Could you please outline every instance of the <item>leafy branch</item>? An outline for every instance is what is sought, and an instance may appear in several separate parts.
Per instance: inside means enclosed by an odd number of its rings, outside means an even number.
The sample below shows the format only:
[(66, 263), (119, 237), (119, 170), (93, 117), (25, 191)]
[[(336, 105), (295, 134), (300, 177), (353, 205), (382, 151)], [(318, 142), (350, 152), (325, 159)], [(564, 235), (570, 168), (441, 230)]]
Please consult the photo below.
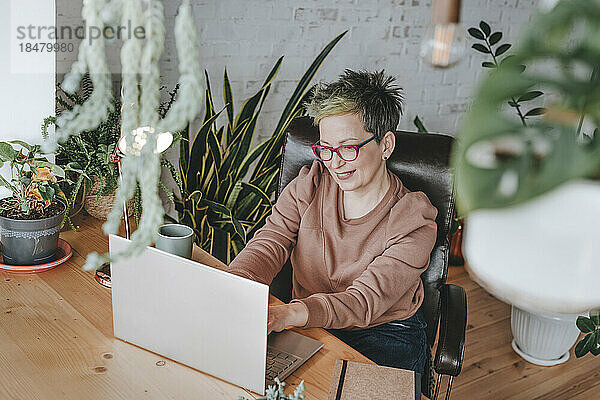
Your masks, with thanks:
[(575, 348), (575, 354), (577, 358), (584, 356), (589, 352), (596, 356), (600, 355), (600, 311), (596, 310), (589, 313), (590, 317), (579, 316), (577, 319), (576, 324), (582, 333), (588, 333), (577, 344)]
[[(497, 68), (512, 57), (509, 55), (501, 59), (499, 57), (503, 55), (513, 46), (509, 43), (498, 44), (503, 37), (503, 33), (499, 31), (493, 32), (489, 24), (484, 21), (480, 21), (479, 28), (475, 27), (468, 28), (468, 33), (474, 38), (483, 42), (473, 44), (472, 48), (484, 54), (491, 56), (492, 61), (486, 61), (482, 62), (482, 67), (487, 68)], [(538, 107), (523, 113), (521, 109), (521, 103), (530, 101), (543, 95), (544, 93), (538, 90), (534, 90), (525, 93), (518, 97), (510, 97), (508, 104), (515, 109), (523, 125), (527, 127), (526, 118), (533, 116), (541, 115), (545, 112), (544, 108)], [(526, 65), (520, 65), (521, 72), (525, 71)]]

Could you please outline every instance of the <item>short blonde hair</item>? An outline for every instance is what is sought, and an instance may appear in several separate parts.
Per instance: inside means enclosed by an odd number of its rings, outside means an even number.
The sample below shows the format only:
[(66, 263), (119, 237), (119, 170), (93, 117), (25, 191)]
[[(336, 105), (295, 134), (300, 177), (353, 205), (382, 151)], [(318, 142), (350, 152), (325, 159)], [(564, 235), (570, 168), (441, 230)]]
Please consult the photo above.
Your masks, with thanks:
[(360, 71), (356, 72), (347, 68), (337, 81), (317, 84), (313, 87), (313, 94), (309, 101), (304, 105), (309, 114), (314, 118), (314, 124), (318, 125), (321, 120), (328, 116), (350, 113), (360, 114), (365, 130), (375, 135), (378, 143), (387, 131), (395, 131), (399, 123), (403, 110), (403, 89), (393, 84), (395, 78), (391, 76), (386, 76), (384, 70), (377, 72)]

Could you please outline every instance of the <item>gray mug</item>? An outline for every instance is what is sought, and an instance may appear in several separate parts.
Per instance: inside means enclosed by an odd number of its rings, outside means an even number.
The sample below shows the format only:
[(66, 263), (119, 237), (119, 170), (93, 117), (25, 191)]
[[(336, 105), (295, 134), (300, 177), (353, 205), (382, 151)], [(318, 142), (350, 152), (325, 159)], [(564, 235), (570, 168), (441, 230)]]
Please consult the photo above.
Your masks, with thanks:
[(173, 254), (190, 259), (192, 256), (192, 248), (194, 236), (193, 233), (193, 229), (185, 225), (179, 224), (166, 224), (159, 227), (158, 236), (156, 242), (156, 248), (167, 252)]

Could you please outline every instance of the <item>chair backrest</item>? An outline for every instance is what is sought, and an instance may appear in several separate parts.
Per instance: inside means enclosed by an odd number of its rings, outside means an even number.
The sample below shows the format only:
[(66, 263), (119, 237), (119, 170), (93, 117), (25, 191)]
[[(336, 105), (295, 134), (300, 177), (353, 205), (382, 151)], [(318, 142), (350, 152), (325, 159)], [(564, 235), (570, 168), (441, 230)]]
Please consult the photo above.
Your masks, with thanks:
[[(438, 228), (436, 243), (432, 251), (429, 267), (421, 276), (425, 286), (425, 297), (423, 308), (427, 325), (428, 345), (432, 346), (436, 335), (439, 318), (439, 287), (446, 282), (449, 250), (449, 232), (454, 212), (454, 202), (452, 194), (452, 179), (449, 168), (450, 151), (453, 140), (451, 136), (436, 134), (420, 134), (401, 131), (397, 131), (395, 149), (387, 163), (389, 169), (398, 176), (406, 187), (412, 191), (422, 191), (428, 196), (431, 202), (439, 211), (436, 220)], [(303, 117), (293, 120), (287, 131), (281, 160), (278, 195), (289, 182), (297, 176), (302, 166), (311, 164), (315, 159), (311, 147), (319, 138), (318, 127), (314, 126), (310, 117)], [(288, 262), (272, 283), (270, 292), (287, 303), (291, 296), (291, 268)]]

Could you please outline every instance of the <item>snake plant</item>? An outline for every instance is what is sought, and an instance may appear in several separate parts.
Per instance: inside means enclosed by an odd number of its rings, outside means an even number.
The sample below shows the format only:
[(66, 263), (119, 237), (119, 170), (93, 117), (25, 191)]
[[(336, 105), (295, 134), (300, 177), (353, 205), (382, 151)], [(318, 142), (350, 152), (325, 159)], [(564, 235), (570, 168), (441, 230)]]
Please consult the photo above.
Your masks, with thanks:
[[(281, 66), (284, 57), (279, 58), (256, 94), (243, 102), (238, 113), (234, 114), (234, 101), (229, 78), (225, 69), (223, 81), (224, 107), (218, 111), (215, 107), (209, 77), (205, 71), (206, 81), (205, 112), (203, 124), (193, 139), (187, 131), (180, 143), (180, 155), (178, 168), (163, 158), (163, 165), (168, 167), (179, 189), (179, 195), (175, 195), (174, 201), (179, 223), (186, 224), (195, 230), (195, 243), (225, 263), (229, 263), (263, 224), (271, 210), (273, 197), (277, 187), (281, 152), (286, 130), (292, 120), (303, 114), (303, 104), (309, 92), (309, 84), (329, 53), (345, 34), (344, 32), (330, 42), (314, 60), (302, 77), (285, 107), (271, 137), (254, 147), (252, 141), (260, 111)], [(225, 125), (218, 127), (218, 119), (225, 112)]]

